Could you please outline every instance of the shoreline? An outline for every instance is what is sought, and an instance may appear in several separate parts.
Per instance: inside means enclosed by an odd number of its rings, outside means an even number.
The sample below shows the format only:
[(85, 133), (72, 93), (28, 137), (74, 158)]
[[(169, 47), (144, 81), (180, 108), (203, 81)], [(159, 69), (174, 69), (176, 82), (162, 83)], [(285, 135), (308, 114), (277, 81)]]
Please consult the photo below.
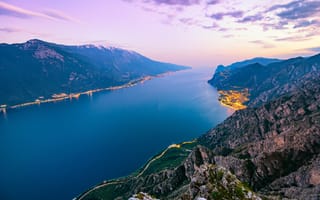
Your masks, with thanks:
[(235, 111), (240, 110), (238, 109), (237, 109), (231, 105), (227, 104), (226, 105), (223, 101), (219, 100), (219, 103), (223, 106), (232, 110)]
[(191, 141), (187, 141), (176, 144), (172, 144), (167, 147), (167, 148), (160, 152), (160, 154), (147, 161), (145, 165), (141, 168), (141, 171), (137, 174), (135, 175), (131, 174), (126, 176), (104, 181), (92, 187), (86, 191), (82, 193), (76, 197), (75, 197), (71, 200), (80, 200), (84, 199), (87, 195), (96, 190), (106, 186), (108, 185), (119, 184), (124, 183), (127, 179), (128, 178), (139, 178), (149, 167), (153, 162), (159, 159), (165, 155), (167, 151), (173, 148), (181, 148), (181, 146), (187, 144), (191, 144), (197, 142), (197, 140), (195, 139)]
[(94, 92), (95, 93), (101, 92), (104, 91), (109, 91), (118, 90), (135, 86), (139, 84), (141, 84), (154, 78), (158, 78), (178, 72), (179, 71), (175, 71), (171, 72), (167, 72), (156, 75), (151, 76), (146, 76), (129, 81), (129, 82), (122, 85), (106, 87), (107, 88), (100, 88), (84, 91), (83, 92), (66, 94), (65, 93), (57, 94), (53, 94), (52, 97), (54, 98), (45, 99), (41, 100), (37, 99), (35, 101), (27, 102), (10, 106), (5, 105), (1, 105), (0, 109), (0, 113), (6, 114), (8, 110), (12, 110), (14, 109), (26, 107), (34, 105), (38, 105), (48, 103), (53, 103), (63, 101), (68, 99), (70, 100), (74, 99), (78, 99), (81, 95), (85, 95), (92, 96)]
[(219, 97), (218, 98), (219, 103), (223, 106), (231, 109), (235, 111), (240, 110), (247, 108), (248, 107), (244, 104), (249, 101), (249, 90), (246, 88), (242, 90), (218, 90)]

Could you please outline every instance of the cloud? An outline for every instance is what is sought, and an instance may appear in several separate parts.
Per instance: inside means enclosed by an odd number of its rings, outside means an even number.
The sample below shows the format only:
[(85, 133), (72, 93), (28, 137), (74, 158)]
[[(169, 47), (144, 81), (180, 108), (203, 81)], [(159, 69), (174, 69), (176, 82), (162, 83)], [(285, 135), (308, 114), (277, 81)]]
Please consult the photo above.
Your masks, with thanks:
[[(275, 38), (275, 41), (300, 41), (313, 37), (316, 30), (320, 25), (320, 0), (297, 0), (261, 1), (249, 1), (244, 2), (240, 0), (122, 0), (128, 2), (147, 10), (163, 16), (162, 23), (175, 26), (179, 25), (196, 27), (223, 33), (223, 35), (233, 34), (239, 36), (248, 31), (253, 29), (265, 32), (276, 31), (287, 32), (281, 37)], [(264, 43), (256, 41), (251, 41), (265, 48), (272, 48), (273, 44)]]
[(309, 48), (304, 49), (308, 51), (320, 53), (320, 47), (312, 47), (310, 48)]
[[(227, 32), (231, 29), (223, 27), (218, 24), (215, 22), (214, 22), (210, 25), (199, 25), (198, 23), (198, 26), (204, 29), (213, 30), (217, 32)], [(229, 35), (231, 34), (226, 34)]]
[(61, 12), (56, 10), (49, 9), (42, 12), (44, 13), (44, 14), (51, 17), (55, 19), (58, 19), (64, 21), (69, 21), (78, 23), (82, 23), (80, 21), (65, 14)]
[(268, 12), (271, 11), (276, 10), (282, 8), (289, 9), (297, 6), (298, 4), (303, 3), (303, 0), (295, 0), (286, 4), (277, 4), (272, 6), (267, 10)]
[(4, 2), (0, 2), (0, 15), (4, 15), (16, 17), (22, 18), (35, 17), (40, 17), (50, 19), (52, 19), (53, 18), (42, 13), (36, 12), (35, 12), (18, 7)]
[(193, 18), (183, 18), (179, 19), (180, 22), (184, 24), (192, 26), (190, 25), (197, 25), (199, 22)]
[(272, 44), (265, 42), (261, 40), (256, 40), (252, 41), (248, 41), (251, 43), (259, 45), (263, 48), (272, 48), (276, 47)]
[(212, 30), (220, 32), (226, 32), (230, 29), (224, 28), (220, 26), (215, 22), (214, 22), (210, 25), (203, 25), (199, 20), (192, 18), (181, 18), (180, 17), (179, 22), (188, 26), (194, 26), (209, 30)]
[(236, 36), (232, 34), (226, 34), (228, 35), (223, 35), (223, 38), (232, 38)]
[[(199, 4), (201, 0), (145, 0), (142, 2), (147, 3), (161, 4), (168, 5), (175, 5), (188, 6), (192, 5)], [(135, 2), (135, 0), (124, 0), (122, 1), (129, 2)]]
[(21, 32), (21, 29), (14, 28), (2, 27), (4, 28), (0, 28), (0, 32), (13, 33), (17, 32)]
[(241, 18), (243, 15), (243, 11), (232, 11), (228, 12), (221, 12), (210, 15), (209, 17), (216, 20), (221, 20), (225, 17), (227, 16), (235, 18)]
[(320, 47), (313, 47), (309, 48), (305, 49), (305, 50), (314, 52), (318, 52), (319, 54), (320, 50)]
[(181, 6), (186, 6), (199, 5), (201, 4), (209, 6), (210, 5), (214, 5), (218, 4), (222, 2), (221, 0), (123, 0), (121, 1), (132, 3), (137, 3), (137, 2), (150, 4), (163, 5)]
[(220, 26), (218, 24), (214, 23), (211, 24), (213, 25), (202, 25), (201, 27), (205, 29), (214, 29), (215, 30), (220, 29)]
[(304, 20), (297, 22), (294, 27), (294, 28), (298, 28), (311, 26), (314, 25), (319, 26), (320, 24), (320, 22), (317, 20), (309, 20), (311, 21), (307, 20)]
[(29, 10), (16, 6), (0, 1), (0, 15), (2, 15), (20, 18), (28, 18), (37, 17), (50, 20), (54, 20), (71, 21), (75, 21), (75, 20), (60, 12), (56, 11), (50, 10), (43, 12), (38, 12)]
[(221, 32), (226, 32), (230, 30), (231, 29), (225, 28), (221, 27), (223, 28), (219, 28), (218, 31)]
[(272, 30), (282, 30), (286, 29), (289, 23), (288, 21), (284, 20), (279, 20), (281, 21), (273, 22), (274, 23), (268, 22), (263, 22), (260, 24), (265, 32), (266, 31), (267, 31), (271, 29)]
[(252, 22), (260, 21), (264, 18), (263, 17), (259, 12), (258, 14), (247, 16), (237, 21), (237, 22), (241, 23), (245, 23)]
[(320, 1), (308, 1), (300, 0), (296, 0), (286, 4), (275, 5), (271, 7), (268, 11), (281, 10), (281, 11), (277, 13), (277, 17), (278, 16), (283, 19), (293, 20), (311, 17), (320, 12)]
[(220, 3), (220, 0), (207, 0), (206, 3), (208, 5), (214, 5)]
[[(154, 7), (150, 7), (142, 6), (141, 7), (144, 11), (151, 12), (158, 14), (165, 17), (166, 18), (162, 20), (162, 23), (167, 24), (172, 24), (173, 20), (177, 17), (177, 13), (172, 11), (173, 10), (160, 10)], [(175, 11), (177, 11), (176, 8)]]
[(299, 30), (303, 28), (310, 27), (310, 29), (303, 29), (307, 32), (312, 32), (311, 27), (320, 27), (320, 21), (318, 20), (320, 12), (320, 1), (310, 0), (294, 0), (290, 2), (283, 4), (278, 4), (272, 5), (268, 8), (261, 8), (255, 13), (251, 15), (246, 16), (243, 18), (235, 22), (242, 23), (254, 23), (259, 26), (263, 28), (264, 31), (275, 30), (290, 30), (299, 29)]
[(175, 5), (180, 5), (187, 6), (197, 4), (201, 3), (200, 2), (200, 0), (154, 0), (152, 1), (158, 4), (162, 4)]
[(296, 42), (309, 40), (311, 39), (310, 37), (302, 36), (298, 35), (300, 36), (294, 36), (282, 37), (275, 39), (276, 41), (283, 42), (283, 41)]

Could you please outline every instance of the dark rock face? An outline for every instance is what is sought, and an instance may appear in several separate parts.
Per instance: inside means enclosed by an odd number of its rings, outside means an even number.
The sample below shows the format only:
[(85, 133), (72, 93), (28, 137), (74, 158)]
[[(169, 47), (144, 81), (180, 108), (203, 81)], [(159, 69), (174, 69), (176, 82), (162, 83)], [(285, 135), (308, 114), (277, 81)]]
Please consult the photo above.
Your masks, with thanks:
[(127, 83), (131, 80), (143, 77), (149, 75), (156, 75), (164, 72), (181, 70), (186, 68), (181, 66), (153, 61), (135, 52), (116, 48), (107, 48), (99, 46), (90, 45), (76, 46), (67, 46), (50, 43), (38, 40), (32, 40), (21, 44), (0, 44), (0, 104), (6, 104), (10, 105), (32, 101), (41, 96), (47, 98), (56, 93), (73, 93), (100, 88), (115, 86)]
[[(172, 199), (186, 199), (191, 200), (201, 198), (209, 200), (220, 199), (242, 199), (261, 200), (261, 198), (259, 197), (248, 188), (239, 181), (234, 175), (224, 168), (214, 165), (203, 164), (194, 172), (192, 177), (190, 183), (185, 186), (186, 191), (173, 192), (177, 195)], [(169, 196), (170, 199), (174, 196)]]
[(270, 184), (268, 189), (269, 190), (265, 189), (266, 193), (268, 190), (277, 191), (273, 193), (280, 193), (284, 195), (282, 196), (287, 196), (292, 197), (298, 199), (306, 199), (311, 200), (320, 198), (320, 156), (318, 155), (317, 157), (310, 161), (311, 164), (303, 166), (296, 171), (287, 176), (278, 179)]
[(212, 151), (202, 146), (197, 146), (190, 154), (186, 160), (177, 167), (173, 169), (168, 169), (145, 176), (138, 177), (129, 177), (117, 184), (111, 191), (114, 195), (110, 198), (109, 190), (101, 191), (87, 195), (84, 199), (127, 199), (134, 194), (138, 194), (142, 191), (158, 198), (162, 199), (187, 200), (191, 200), (199, 198), (205, 198), (209, 200), (218, 199), (261, 199), (257, 195), (244, 185), (233, 175), (226, 169), (218, 166), (214, 164), (214, 156)]
[(237, 69), (219, 72), (209, 82), (219, 89), (224, 90), (249, 88), (250, 98), (247, 109), (235, 112), (232, 116), (200, 138), (200, 143), (209, 147), (214, 153), (222, 156), (215, 156), (215, 162), (219, 165), (224, 166), (232, 172), (241, 180), (250, 184), (250, 186), (261, 193), (271, 196), (277, 196), (281, 198), (298, 199), (319, 199), (319, 181), (320, 125), (320, 55), (307, 58), (296, 58), (274, 63), (264, 66), (257, 64), (250, 65)]
[(319, 172), (318, 159), (320, 151), (320, 83), (319, 79), (311, 79), (304, 81), (302, 86), (296, 92), (280, 98), (256, 108), (250, 108), (243, 110), (237, 112), (215, 128), (210, 131), (199, 139), (200, 143), (205, 145), (212, 149), (215, 154), (221, 154), (228, 152), (225, 156), (215, 157), (216, 163), (227, 168), (243, 181), (249, 183), (255, 190), (264, 192), (266, 194), (278, 195), (288, 198), (311, 199), (319, 193)]
[(145, 177), (141, 177), (137, 179), (133, 179), (134, 182), (130, 184), (132, 188), (129, 190), (138, 192), (143, 191), (158, 197), (164, 197), (168, 196), (175, 190), (181, 187), (190, 181), (192, 176), (195, 172), (201, 165), (206, 164), (210, 164), (214, 161), (212, 152), (204, 147), (198, 146), (192, 151), (187, 159), (179, 166), (174, 169), (169, 169), (161, 171), (162, 172), (152, 174)]

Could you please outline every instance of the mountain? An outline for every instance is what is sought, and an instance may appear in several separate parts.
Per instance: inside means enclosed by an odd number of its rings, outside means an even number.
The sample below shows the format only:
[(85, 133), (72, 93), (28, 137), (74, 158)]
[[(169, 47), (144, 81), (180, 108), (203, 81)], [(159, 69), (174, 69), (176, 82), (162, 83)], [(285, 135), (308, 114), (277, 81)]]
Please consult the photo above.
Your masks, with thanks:
[[(259, 72), (245, 73), (253, 68), (258, 71), (265, 68), (258, 64), (246, 66), (240, 69), (246, 71), (242, 74), (249, 80), (260, 80), (257, 74), (265, 78), (261, 85), (256, 85), (251, 82), (242, 84), (254, 85), (250, 91), (254, 93), (256, 88), (263, 87), (273, 91), (276, 95), (266, 98), (266, 102), (259, 101), (259, 96), (250, 99), (250, 102), (260, 102), (249, 104), (247, 108), (235, 112), (223, 122), (210, 130), (195, 141), (172, 145), (148, 161), (145, 166), (128, 177), (107, 181), (92, 188), (78, 197), (78, 200), (117, 199), (164, 199), (206, 200), (223, 199), (289, 199), (308, 200), (319, 199), (320, 187), (320, 75), (318, 55), (308, 58), (296, 58), (265, 66), (273, 70), (265, 76)], [(234, 80), (229, 77), (229, 81), (242, 83), (233, 76)], [(272, 86), (268, 80), (275, 80)], [(222, 83), (217, 82), (220, 87), (224, 87)]]
[(240, 180), (249, 184), (255, 191), (268, 196), (280, 196), (281, 198), (298, 199), (315, 199), (319, 198), (320, 190), (320, 107), (320, 84), (319, 73), (313, 79), (305, 78), (302, 82), (298, 89), (273, 101), (271, 101), (258, 107), (251, 107), (236, 112), (222, 123), (198, 139), (199, 143), (211, 149), (213, 153), (221, 156), (215, 157), (216, 163), (233, 172)]
[[(230, 71), (224, 71), (217, 73), (215, 73), (212, 79), (207, 81), (212, 85), (218, 89), (218, 91), (224, 91), (223, 94), (228, 93), (225, 91), (236, 91), (242, 93), (247, 92), (248, 101), (241, 103), (251, 106), (257, 106), (267, 102), (289, 92), (299, 88), (299, 80), (304, 77), (313, 76), (312, 74), (320, 70), (320, 54), (314, 56), (305, 58), (301, 57), (294, 58), (269, 64), (265, 66), (257, 63), (248, 65), (241, 68)], [(220, 99), (231, 98), (227, 94)]]
[(90, 45), (74, 46), (69, 46), (56, 44), (34, 39), (21, 44), (0, 44), (0, 104), (5, 104), (12, 105), (27, 102), (34, 101), (40, 97), (49, 98), (54, 94), (67, 93), (67, 94), (80, 92), (95, 89), (121, 85), (125, 84), (133, 80), (147, 76), (152, 76), (171, 71), (187, 69), (187, 67), (166, 63), (158, 62), (145, 57), (133, 51), (129, 51), (117, 48)]
[[(195, 199), (203, 200), (204, 198), (211, 199), (237, 199), (262, 200), (245, 184), (244, 184), (225, 168), (215, 164), (214, 155), (210, 150), (202, 146), (197, 146), (185, 144), (180, 144), (180, 146), (169, 148), (160, 155), (164, 155), (155, 163), (149, 162), (140, 172), (131, 176), (117, 180), (107, 181), (91, 189), (78, 197), (77, 200), (119, 199), (127, 199), (132, 196), (135, 197), (129, 199), (169, 199), (184, 199), (188, 200)], [(148, 193), (155, 198), (146, 197)], [(150, 170), (144, 171), (148, 165)], [(179, 157), (181, 153), (183, 160)], [(179, 162), (175, 162), (178, 157)], [(194, 147), (192, 151), (189, 148)]]
[(218, 65), (215, 72), (216, 73), (227, 70), (232, 70), (241, 68), (245, 66), (257, 63), (261, 65), (265, 66), (271, 63), (278, 62), (282, 61), (280, 59), (270, 58), (257, 57), (255, 58), (249, 59), (242, 61), (233, 63), (230, 65), (226, 66), (222, 65)]

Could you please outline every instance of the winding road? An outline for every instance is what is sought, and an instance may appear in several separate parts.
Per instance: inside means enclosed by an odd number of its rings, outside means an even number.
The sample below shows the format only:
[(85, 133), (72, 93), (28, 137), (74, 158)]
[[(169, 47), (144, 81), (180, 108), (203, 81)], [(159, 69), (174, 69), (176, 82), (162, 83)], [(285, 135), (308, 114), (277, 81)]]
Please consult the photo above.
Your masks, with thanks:
[[(195, 142), (195, 139), (194, 141), (186, 142), (184, 142), (180, 144), (173, 144), (169, 146), (159, 155), (152, 159), (147, 163), (143, 169), (139, 174), (135, 176), (135, 178), (139, 178), (149, 167), (152, 163), (161, 158), (165, 155), (167, 151), (173, 148), (181, 148), (181, 144), (190, 144)], [(94, 187), (86, 192), (82, 194), (78, 197), (77, 197), (72, 200), (82, 200), (90, 193), (100, 188), (104, 187), (108, 185), (119, 184), (119, 183), (123, 183), (125, 181), (114, 181), (108, 182), (104, 181), (103, 183)]]

